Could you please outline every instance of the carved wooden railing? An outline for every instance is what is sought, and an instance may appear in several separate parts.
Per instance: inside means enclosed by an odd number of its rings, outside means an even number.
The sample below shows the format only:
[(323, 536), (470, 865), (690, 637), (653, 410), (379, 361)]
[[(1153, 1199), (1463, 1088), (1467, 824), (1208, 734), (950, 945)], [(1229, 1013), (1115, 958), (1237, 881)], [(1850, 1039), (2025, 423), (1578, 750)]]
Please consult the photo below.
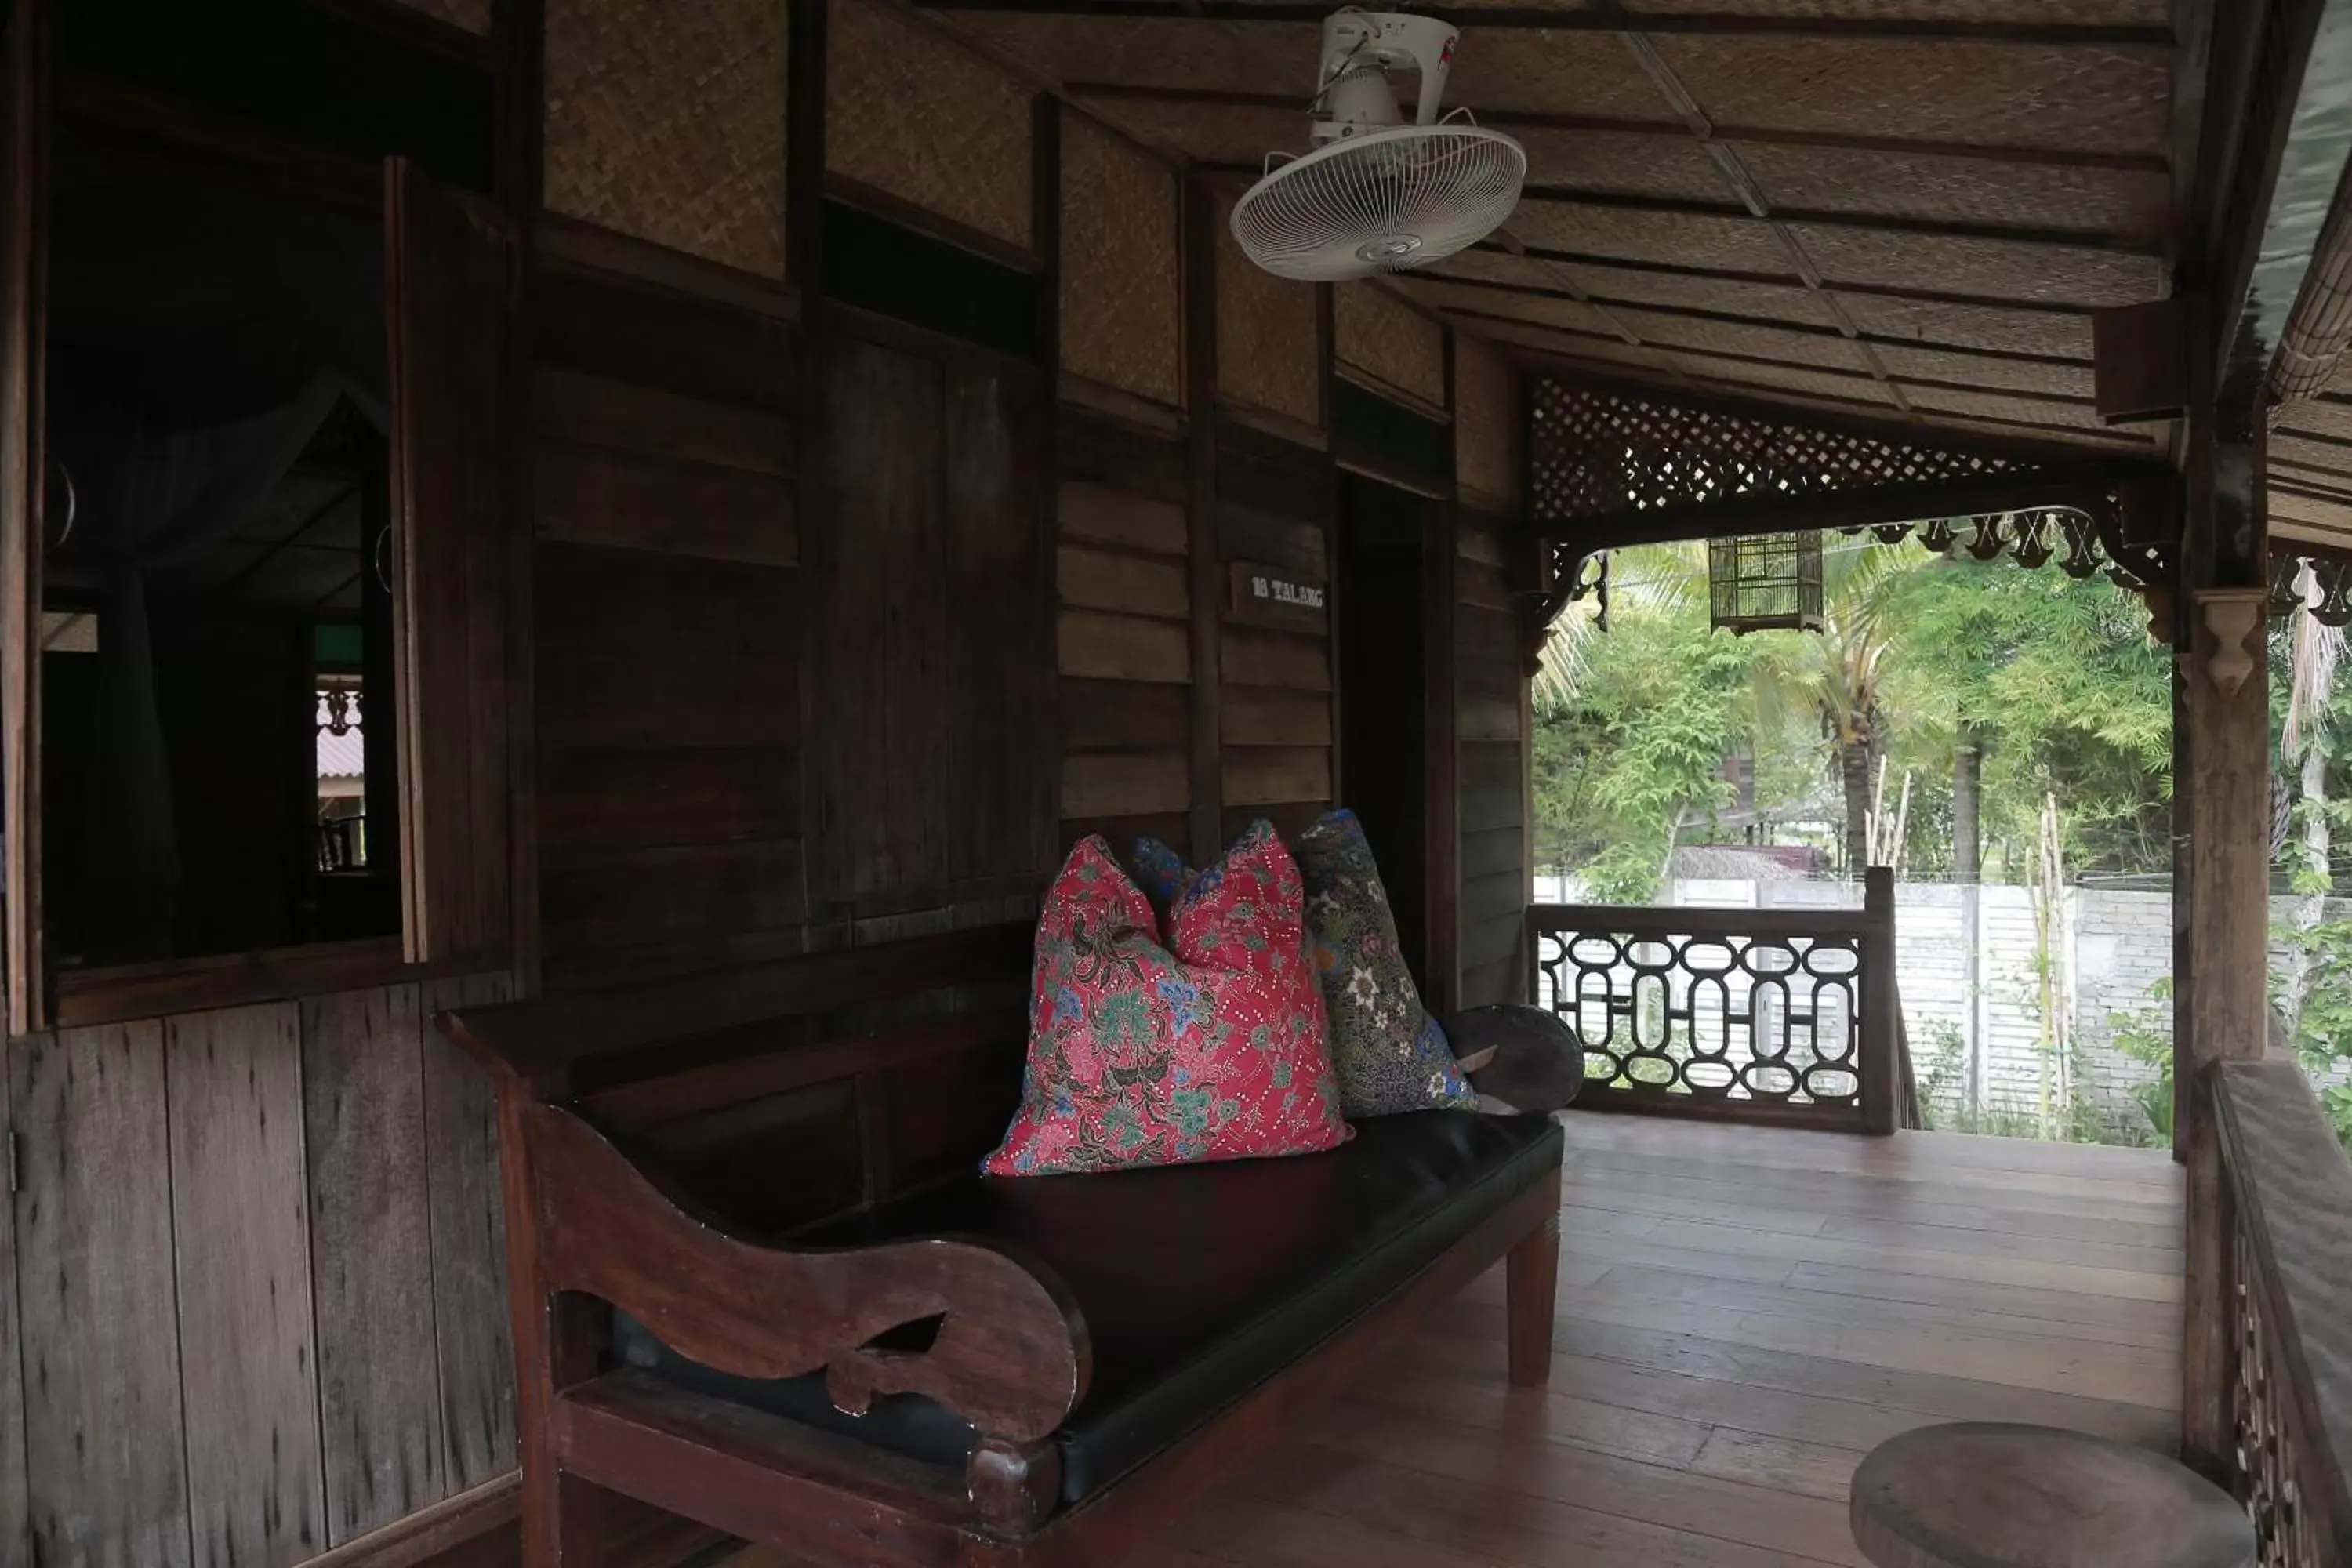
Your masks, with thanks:
[(2256, 1522), (2261, 1568), (2352, 1568), (2352, 1170), (2303, 1071), (2290, 1059), (2274, 1058), (2217, 1065), (2207, 1079), (2223, 1179), (2218, 1197), (2224, 1222), (2222, 1300), (2232, 1306), (2223, 1373), (2234, 1444), (2224, 1458), (2236, 1491)]
[(1575, 1027), (1586, 1050), (1588, 1087), (1579, 1106), (1888, 1133), (1896, 1130), (1903, 1096), (1899, 1006), (1895, 983), (1894, 886), (1891, 871), (1872, 868), (1862, 910), (1732, 910), (1538, 904), (1528, 910), (1530, 1000), (1555, 1011)]

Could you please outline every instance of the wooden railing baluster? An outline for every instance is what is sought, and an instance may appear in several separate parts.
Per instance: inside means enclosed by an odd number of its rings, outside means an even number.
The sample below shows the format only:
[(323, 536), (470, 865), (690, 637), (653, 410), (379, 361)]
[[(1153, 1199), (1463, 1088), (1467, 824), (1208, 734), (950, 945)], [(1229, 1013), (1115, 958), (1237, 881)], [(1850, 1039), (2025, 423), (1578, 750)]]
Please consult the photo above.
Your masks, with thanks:
[(2352, 1170), (2302, 1069), (2290, 1058), (2218, 1063), (2204, 1079), (2223, 1165), (2232, 1279), (2224, 1298), (2233, 1304), (2227, 1391), (2233, 1436), (2227, 1478), (2256, 1522), (2261, 1568), (2352, 1568)]
[(1890, 1133), (1902, 1122), (1905, 1100), (1899, 1000), (1895, 982), (1895, 893), (1891, 871), (1870, 869), (1863, 910), (1743, 910), (1539, 904), (1528, 910), (1528, 998), (1567, 1018), (1585, 1045), (1591, 1089), (1579, 1103), (1594, 1108)]

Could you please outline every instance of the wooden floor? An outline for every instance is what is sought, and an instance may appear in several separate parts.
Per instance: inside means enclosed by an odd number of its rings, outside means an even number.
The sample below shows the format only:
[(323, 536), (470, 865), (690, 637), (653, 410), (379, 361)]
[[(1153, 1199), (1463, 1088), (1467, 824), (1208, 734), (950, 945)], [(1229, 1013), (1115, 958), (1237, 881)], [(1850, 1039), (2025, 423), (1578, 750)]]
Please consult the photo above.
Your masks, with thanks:
[(2168, 1450), (2176, 1440), (2182, 1177), (2165, 1153), (1916, 1132), (1889, 1141), (1586, 1113), (1568, 1117), (1559, 1301), (1549, 1389), (1515, 1392), (1505, 1384), (1501, 1270), (1475, 1282), (1393, 1365), (1204, 1503), (1137, 1568), (1767, 1568), (1767, 1564), (1863, 1564), (1845, 1525), (1846, 1484), (1866, 1449), (1904, 1430), (1953, 1419), (2021, 1419), (2096, 1432)]
[(1549, 1390), (1515, 1393), (1505, 1384), (1500, 1271), (1477, 1281), (1391, 1370), (1202, 1507), (1149, 1562), (1151, 1568), (1464, 1568), (1490, 1563), (1541, 1568), (1756, 1568), (1782, 1563), (1861, 1563), (1845, 1525), (1846, 1484), (1864, 1450), (1906, 1428), (1961, 1418), (2055, 1423), (2169, 1449), (2176, 1433), (2183, 1184), (2165, 1153), (1911, 1132), (1885, 1141), (1584, 1113), (1569, 1116), (1559, 1304)]

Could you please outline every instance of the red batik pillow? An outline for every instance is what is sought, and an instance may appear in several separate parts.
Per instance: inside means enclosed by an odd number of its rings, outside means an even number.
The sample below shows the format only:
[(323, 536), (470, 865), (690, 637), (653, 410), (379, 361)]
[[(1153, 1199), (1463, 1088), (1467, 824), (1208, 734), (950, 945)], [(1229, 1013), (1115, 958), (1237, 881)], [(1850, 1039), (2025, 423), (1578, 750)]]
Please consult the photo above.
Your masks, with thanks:
[(1171, 917), (1171, 943), (1163, 947), (1151, 906), (1097, 836), (1079, 843), (1046, 896), (1039, 923), (1033, 975), (1032, 1026), (1022, 1107), (984, 1171), (998, 1175), (1088, 1173), (1150, 1165), (1305, 1152), (1335, 1147), (1348, 1133), (1328, 1056), (1321, 992), (1306, 957), (1301, 878), (1281, 841), (1261, 823), (1196, 881)]

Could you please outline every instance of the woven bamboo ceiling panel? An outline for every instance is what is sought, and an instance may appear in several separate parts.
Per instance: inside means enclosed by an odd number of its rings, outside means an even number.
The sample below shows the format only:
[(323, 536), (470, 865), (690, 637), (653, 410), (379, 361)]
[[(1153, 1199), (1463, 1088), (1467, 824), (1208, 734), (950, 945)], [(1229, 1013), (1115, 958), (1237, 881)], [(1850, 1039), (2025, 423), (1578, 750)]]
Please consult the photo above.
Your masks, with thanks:
[(1537, 34), (1465, 29), (1449, 76), (1448, 100), (1489, 111), (1549, 110), (1618, 119), (1658, 120), (1665, 118), (1657, 90), (1614, 34), (1600, 31), (1570, 31)]
[[(2288, 405), (2283, 410), (2275, 426), (2279, 429), (2314, 434), (2352, 443), (2352, 400), (2344, 400), (2335, 395), (2317, 398), (2302, 400)], [(2339, 385), (2343, 379), (2340, 372), (2337, 379)]]
[(1221, 395), (1319, 429), (1323, 423), (1323, 371), (1317, 292), (1312, 286), (1278, 279), (1250, 264), (1230, 235), (1230, 201), (1216, 204), (1216, 381)]
[(780, 279), (784, 272), (784, 174), (786, 132), (786, 27), (783, 8), (771, 0), (547, 0), (545, 13), (544, 200), (548, 209), (761, 276)]
[(2095, 306), (2137, 302), (2158, 297), (2162, 278), (2160, 264), (2153, 258), (2067, 247), (2018, 244), (2005, 240), (1894, 233), (1821, 225), (1790, 225), (1791, 231), (1830, 282), (1983, 295), (2000, 299)]
[[(1511, 353), (1722, 389), (1764, 405), (1864, 411), (1928, 426), (2143, 451), (2147, 433), (2105, 431), (2087, 415), (2090, 311), (2161, 297), (2168, 285), (2160, 254), (2171, 233), (2171, 0), (1606, 0), (1613, 28), (1543, 28), (1531, 12), (1596, 15), (1603, 0), (1467, 0), (1448, 98), (1528, 148), (1530, 195), (1496, 239), (1399, 285), (1405, 294), (1483, 332)], [(955, 10), (950, 21), (1030, 61), (1119, 128), (1225, 178), (1304, 140), (1300, 98), (1314, 70), (1317, 28), (1306, 23), (1125, 16), (1106, 0), (1084, 16)], [(1642, 26), (1645, 16), (1948, 25), (1943, 36)], [(1304, 374), (1286, 395), (1260, 387), (1252, 401), (1305, 405)], [(2138, 30), (2123, 41), (2056, 35), (2067, 26)], [(1244, 306), (1223, 300), (1220, 333), (1228, 341)], [(1486, 5), (1507, 5), (1518, 15), (1479, 26)]]
[(1789, 255), (1766, 225), (1746, 218), (1606, 207), (1580, 203), (1524, 199), (1508, 226), (1528, 247), (1566, 253), (1629, 259), (1673, 257), (1686, 267), (1782, 273), (1790, 268)]
[(1109, 82), (1184, 89), (1213, 88), (1222, 91), (1268, 94), (1303, 101), (1314, 90), (1320, 28), (1313, 24), (1271, 23), (960, 12), (953, 16), (958, 27), (1034, 65), (1041, 73), (1063, 83)]
[(1494, 345), (1474, 332), (1456, 332), (1454, 342), (1454, 421), (1457, 481), (1465, 497), (1496, 504), (1507, 511), (1517, 490), (1516, 468), (1511, 459), (1515, 417), (1509, 362)]
[(1667, 196), (1696, 201), (1722, 201), (1726, 195), (1722, 174), (1698, 144), (1688, 136), (1550, 129), (1506, 124), (1500, 127), (1521, 142), (1528, 156), (1528, 184), (1537, 186), (1560, 186), (1584, 191)]
[(2059, 147), (2105, 153), (2163, 152), (2168, 132), (2169, 89), (2166, 55), (2152, 49), (2067, 48), (1965, 41), (1657, 34), (1652, 41), (1662, 58), (1710, 115), (1724, 125), (1791, 131), (1821, 131), (1965, 143)]
[(488, 35), (491, 25), (491, 0), (399, 0), (405, 5), (475, 34)]
[(1467, 284), (1450, 282), (1434, 276), (1410, 277), (1403, 284), (1415, 298), (1433, 309), (1450, 310), (1475, 317), (1501, 316), (1549, 325), (1565, 331), (1609, 336), (1613, 331), (1592, 308), (1570, 299), (1486, 289)]
[(1612, 306), (1609, 312), (1616, 321), (1632, 329), (1644, 341), (1695, 351), (1757, 358), (1788, 365), (1810, 365), (1841, 372), (1868, 374), (1856, 345), (1832, 330), (1807, 331), (1789, 327), (1671, 315), (1628, 306)]
[(1990, 387), (2088, 401), (2094, 395), (2094, 375), (2088, 363), (2024, 360), (1962, 353), (1944, 349), (1924, 349), (1881, 342), (1874, 344), (1874, 352), (1890, 374), (1902, 378)]
[(1034, 90), (938, 30), (874, 0), (834, 0), (829, 12), (825, 150), (827, 169), (1016, 247), (1031, 246), (1033, 225), (1032, 141)]
[(1297, 153), (1306, 150), (1308, 121), (1303, 107), (1276, 108), (1141, 100), (1080, 100), (1116, 121), (1121, 128), (1155, 147), (1201, 162), (1256, 167), (1269, 151)]
[(1797, 282), (1780, 284), (1701, 278), (1579, 262), (1566, 268), (1577, 284), (1599, 300), (1717, 312), (1827, 328), (1835, 322), (1820, 298)]
[[(2162, 172), (2083, 168), (1964, 158), (1735, 142), (1734, 150), (1774, 208), (2096, 232), (2152, 245), (2161, 239), (2169, 195), (2169, 177)], [(1720, 199), (1721, 177), (1708, 195)]]
[(1073, 113), (1064, 119), (1061, 151), (1062, 213), (1059, 331), (1063, 369), (1171, 406), (1181, 406), (1181, 289), (1178, 181), (1171, 167)]
[(2035, 353), (2089, 362), (2093, 352), (2088, 315), (1871, 296), (1848, 290), (1839, 292), (1838, 300), (1862, 331), (1874, 338), (1974, 348), (2000, 353)]
[(1869, 407), (1874, 411), (1893, 411), (1893, 403), (1879, 382), (1861, 372), (1844, 373), (1725, 358), (1688, 350), (1671, 351), (1675, 363), (1691, 374), (1731, 386), (1787, 389)]
[(1863, 19), (1882, 18), (1922, 21), (2163, 26), (2169, 22), (2168, 0), (1629, 0), (1628, 11), (1643, 14), (1696, 13), (1769, 16)]
[[(2341, 476), (2352, 481), (2352, 447), (2315, 437), (2298, 436), (2281, 431), (2273, 431), (2268, 445), (2269, 457), (2273, 464), (2293, 465)], [(2343, 488), (2352, 489), (2352, 483)]]
[(1361, 282), (1337, 285), (1334, 297), (1334, 352), (1337, 362), (1361, 376), (1436, 409), (1445, 408), (1444, 331), (1439, 323), (1403, 302), (1383, 286)]
[(2147, 437), (2134, 429), (2107, 427), (2090, 405), (1909, 384), (1905, 388), (1906, 395), (1921, 408), (1945, 411), (1987, 420), (2029, 426), (2069, 426), (2103, 435), (2121, 444), (2146, 446)]

